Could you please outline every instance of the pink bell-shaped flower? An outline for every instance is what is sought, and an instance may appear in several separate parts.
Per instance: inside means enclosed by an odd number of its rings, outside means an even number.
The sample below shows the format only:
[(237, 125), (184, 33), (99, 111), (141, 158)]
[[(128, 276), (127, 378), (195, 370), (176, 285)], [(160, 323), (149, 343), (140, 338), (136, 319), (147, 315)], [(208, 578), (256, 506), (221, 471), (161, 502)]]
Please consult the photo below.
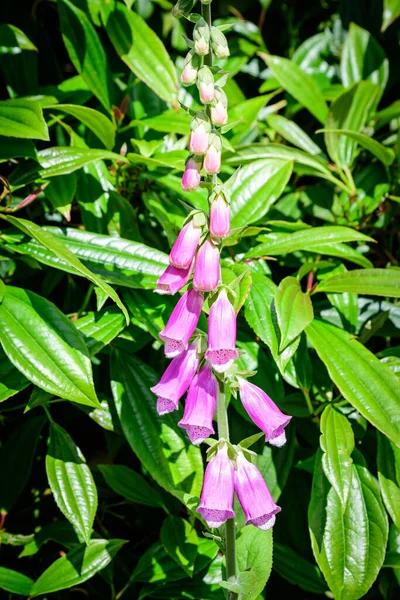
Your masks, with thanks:
[(205, 154), (208, 148), (209, 142), (209, 134), (211, 130), (211, 126), (210, 122), (208, 118), (204, 112), (199, 112), (196, 116), (191, 123), (191, 132), (189, 144), (189, 150), (194, 154), (201, 155)]
[(201, 233), (201, 227), (197, 227), (192, 219), (181, 230), (171, 250), (169, 259), (171, 265), (179, 269), (188, 269), (192, 265), (200, 239)]
[(271, 444), (279, 447), (283, 446), (286, 441), (286, 437), (284, 429), (290, 421), (292, 417), (283, 414), (276, 405), (262, 389), (241, 377), (238, 377), (241, 401), (247, 413), (258, 428), (265, 433), (267, 441)]
[(227, 112), (228, 100), (224, 91), (220, 88), (216, 87), (215, 90), (215, 101), (211, 108), (211, 122), (215, 125), (222, 126), (228, 123), (228, 114)]
[(207, 23), (202, 16), (196, 23), (194, 27), (193, 34), (194, 49), (197, 54), (203, 56), (208, 54), (210, 50), (210, 29)]
[(203, 104), (209, 104), (214, 101), (215, 96), (214, 79), (213, 75), (211, 71), (207, 66), (203, 66), (198, 73), (197, 80), (197, 84), (199, 91), (200, 99)]
[(170, 358), (177, 356), (187, 349), (189, 340), (193, 334), (200, 316), (204, 299), (202, 294), (193, 289), (190, 289), (182, 295), (174, 309), (165, 327), (160, 333), (160, 337), (165, 343), (165, 355)]
[(246, 525), (251, 524), (261, 529), (266, 530), (271, 528), (275, 522), (275, 515), (282, 509), (275, 504), (261, 473), (256, 466), (255, 466), (244, 457), (243, 453), (239, 452), (236, 461), (237, 467), (235, 471), (235, 490), (245, 515), (246, 519)]
[(208, 348), (206, 352), (206, 358), (217, 372), (225, 372), (232, 364), (234, 360), (238, 358), (238, 353), (236, 349), (236, 317), (234, 309), (227, 296), (225, 289), (222, 289), (217, 299), (210, 308), (208, 326)]
[(221, 159), (222, 143), (219, 134), (211, 133), (209, 136), (209, 145), (206, 153), (204, 159), (203, 165), (204, 171), (208, 174), (215, 174), (219, 173), (221, 166)]
[(234, 471), (233, 466), (228, 456), (227, 446), (225, 444), (210, 461), (206, 468), (199, 507), (198, 506), (197, 510), (211, 528), (218, 528), (230, 518), (234, 518), (235, 514), (233, 510), (234, 482)]
[(161, 295), (173, 295), (187, 284), (190, 278), (192, 271), (192, 265), (187, 269), (179, 268), (169, 265), (157, 281), (157, 287), (155, 292)]
[(218, 247), (214, 245), (210, 239), (207, 239), (199, 249), (197, 253), (194, 271), (193, 285), (196, 290), (203, 292), (209, 292), (215, 290), (218, 286), (220, 275), (220, 255)]
[(201, 160), (196, 160), (193, 156), (187, 161), (182, 179), (181, 186), (184, 191), (192, 191), (198, 188), (200, 184), (201, 180), (200, 173), (202, 165)]
[(200, 361), (197, 349), (198, 343), (197, 340), (190, 345), (187, 351), (183, 352), (178, 356), (173, 359), (162, 376), (158, 384), (157, 384), (150, 389), (157, 397), (157, 408), (158, 414), (162, 415), (173, 411), (177, 409), (181, 397), (185, 394), (191, 383), (199, 366)]
[(187, 55), (185, 59), (184, 66), (181, 76), (181, 81), (184, 85), (188, 86), (193, 84), (196, 82), (198, 71), (201, 65), (201, 60), (199, 56), (192, 49)]
[(219, 193), (213, 199), (210, 206), (210, 232), (212, 236), (222, 238), (228, 236), (230, 232), (230, 206), (221, 193)]
[(218, 388), (218, 384), (210, 365), (206, 364), (203, 368), (193, 379), (190, 386), (185, 405), (184, 415), (178, 425), (186, 430), (189, 438), (193, 444), (199, 444), (212, 434), (214, 433), (213, 420), (216, 405)]

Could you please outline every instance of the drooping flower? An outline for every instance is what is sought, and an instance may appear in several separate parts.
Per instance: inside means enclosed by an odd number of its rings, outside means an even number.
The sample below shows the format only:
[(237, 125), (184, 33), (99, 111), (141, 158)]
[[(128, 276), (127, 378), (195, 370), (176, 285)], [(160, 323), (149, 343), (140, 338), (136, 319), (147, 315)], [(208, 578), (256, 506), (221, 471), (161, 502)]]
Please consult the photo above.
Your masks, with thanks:
[(215, 101), (211, 108), (211, 120), (214, 125), (221, 126), (227, 124), (228, 120), (228, 115), (227, 111), (228, 101), (227, 97), (224, 91), (220, 88), (216, 87), (215, 90)]
[(226, 520), (235, 516), (233, 509), (234, 483), (234, 471), (233, 466), (228, 456), (227, 446), (223, 445), (218, 451), (208, 464), (205, 472), (203, 486), (198, 511), (210, 527), (215, 528), (220, 527)]
[(197, 54), (203, 56), (208, 54), (210, 50), (210, 29), (207, 23), (202, 16), (196, 23), (194, 27), (193, 34), (194, 49)]
[(192, 265), (201, 235), (201, 228), (196, 226), (192, 218), (181, 230), (171, 250), (169, 259), (171, 265), (179, 269), (188, 269)]
[(261, 529), (266, 530), (271, 528), (275, 522), (275, 515), (282, 509), (275, 504), (262, 475), (258, 468), (255, 466), (244, 457), (243, 453), (239, 452), (237, 458), (237, 467), (235, 471), (235, 490), (245, 515), (246, 519), (246, 525), (251, 524)]
[(208, 118), (204, 112), (199, 112), (196, 116), (191, 123), (191, 132), (189, 146), (190, 152), (195, 154), (202, 155), (206, 153), (209, 143), (209, 134), (211, 130), (211, 126), (210, 122)]
[(211, 32), (211, 43), (212, 49), (215, 54), (218, 58), (227, 58), (230, 54), (228, 44), (225, 35), (220, 30), (215, 27), (212, 27)]
[(160, 337), (165, 343), (165, 353), (167, 357), (172, 358), (178, 355), (182, 352), (187, 349), (189, 340), (195, 330), (201, 311), (204, 299), (202, 294), (192, 288), (182, 295), (174, 309), (165, 327), (160, 333)]
[(212, 236), (223, 238), (229, 235), (230, 231), (230, 205), (224, 198), (223, 194), (219, 193), (213, 199), (210, 206), (210, 232)]
[(225, 289), (221, 289), (218, 298), (210, 308), (208, 326), (208, 348), (205, 356), (217, 372), (225, 372), (232, 364), (234, 360), (238, 358), (238, 353), (236, 349), (236, 317), (234, 309), (227, 296)]
[(283, 446), (286, 441), (286, 437), (284, 429), (292, 418), (282, 413), (276, 405), (262, 389), (241, 377), (238, 377), (241, 401), (246, 411), (258, 428), (265, 433), (267, 441), (271, 444), (279, 447)]
[(193, 84), (196, 82), (198, 71), (201, 65), (201, 61), (200, 56), (198, 56), (192, 49), (187, 55), (185, 59), (184, 66), (181, 76), (181, 80), (182, 84), (188, 86)]
[(186, 430), (189, 438), (193, 444), (199, 444), (212, 434), (214, 433), (213, 420), (217, 398), (218, 384), (210, 365), (206, 364), (198, 374), (192, 380), (186, 400), (184, 414), (178, 425)]
[(190, 278), (193, 268), (193, 264), (187, 269), (179, 268), (169, 265), (157, 281), (157, 287), (155, 292), (161, 295), (173, 295), (187, 284)]
[(209, 138), (209, 145), (205, 155), (204, 160), (203, 166), (204, 170), (207, 174), (215, 174), (219, 173), (221, 166), (221, 159), (222, 143), (219, 134), (214, 133), (210, 133)]
[(213, 75), (211, 71), (207, 66), (203, 66), (198, 72), (197, 81), (197, 86), (199, 90), (200, 99), (203, 104), (208, 104), (213, 102), (215, 96), (214, 79)]
[(214, 245), (210, 239), (207, 239), (199, 249), (197, 253), (194, 270), (193, 283), (195, 289), (202, 292), (209, 292), (215, 290), (218, 286), (220, 275), (220, 255), (218, 247)]
[(183, 190), (188, 191), (192, 191), (198, 188), (201, 180), (200, 173), (202, 162), (201, 160), (198, 160), (192, 156), (187, 162), (185, 168), (181, 184)]
[(161, 415), (171, 412), (177, 409), (181, 397), (185, 394), (191, 383), (199, 366), (198, 342), (194, 341), (186, 351), (177, 356), (173, 359), (157, 384), (150, 389), (157, 397), (157, 412)]

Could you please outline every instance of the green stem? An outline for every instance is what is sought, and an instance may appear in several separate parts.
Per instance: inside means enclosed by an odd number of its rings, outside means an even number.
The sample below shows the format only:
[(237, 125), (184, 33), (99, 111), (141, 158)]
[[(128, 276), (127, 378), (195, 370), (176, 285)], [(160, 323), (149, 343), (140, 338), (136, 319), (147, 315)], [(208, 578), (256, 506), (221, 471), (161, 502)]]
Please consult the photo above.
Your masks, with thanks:
[[(209, 4), (201, 4), (201, 13), (204, 19), (208, 25), (211, 31), (212, 24), (211, 15), (211, 3)], [(204, 57), (204, 64), (207, 66), (211, 67), (212, 65), (212, 58), (211, 43), (210, 45), (210, 50), (208, 54)]]

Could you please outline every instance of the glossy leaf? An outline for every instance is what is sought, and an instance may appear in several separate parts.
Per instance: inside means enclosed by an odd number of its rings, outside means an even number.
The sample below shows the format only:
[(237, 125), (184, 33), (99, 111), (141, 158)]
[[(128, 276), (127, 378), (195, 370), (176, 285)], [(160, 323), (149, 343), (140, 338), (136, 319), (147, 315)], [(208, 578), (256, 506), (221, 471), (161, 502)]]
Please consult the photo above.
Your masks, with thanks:
[(49, 140), (47, 126), (43, 117), (42, 110), (40, 103), (32, 100), (17, 99), (0, 101), (0, 135), (8, 137)]
[(285, 139), (302, 150), (312, 155), (318, 155), (322, 152), (319, 146), (313, 142), (313, 140), (307, 135), (305, 131), (298, 126), (295, 122), (280, 115), (273, 114), (268, 116), (268, 124), (274, 129)]
[(334, 488), (330, 484), (323, 473), (320, 452), (316, 459), (309, 513), (309, 526), (313, 551), (317, 562), (336, 600), (357, 600), (365, 595), (374, 582), (384, 561), (388, 532), (387, 516), (381, 500), (377, 483), (368, 470), (358, 452), (355, 456), (355, 463), (352, 468), (352, 482), (345, 511), (342, 511), (342, 506)]
[[(393, 372), (367, 349), (348, 333), (334, 326), (319, 320), (314, 320), (306, 329), (307, 336), (326, 367), (332, 380), (346, 400), (353, 406), (369, 421), (392, 440), (395, 444), (400, 445), (400, 424), (397, 417), (400, 406), (400, 401), (398, 380)], [(358, 369), (353, 369), (356, 363)]]
[(118, 54), (139, 79), (143, 81), (161, 98), (168, 102), (176, 102), (178, 85), (175, 68), (162, 42), (154, 32), (137, 13), (130, 11), (122, 4), (118, 3), (108, 17), (106, 21), (106, 28), (110, 38)]
[(27, 235), (31, 237), (44, 247), (59, 260), (67, 263), (74, 272), (88, 279), (103, 290), (120, 308), (128, 320), (127, 312), (118, 295), (113, 288), (103, 281), (101, 277), (89, 270), (69, 248), (58, 238), (52, 235), (49, 231), (42, 228), (30, 221), (9, 216), (6, 218), (10, 223), (17, 227)]
[(76, 175), (74, 173), (67, 175), (61, 175), (52, 179), (52, 181), (45, 187), (47, 197), (50, 201), (53, 207), (64, 216), (65, 219), (69, 221), (71, 218), (71, 208), (73, 199), (74, 199), (77, 187), (77, 180)]
[[(46, 420), (43, 416), (28, 419), (24, 419), (20, 425), (14, 430), (0, 450), (0, 480), (8, 483), (0, 486), (0, 510), (6, 512), (10, 511), (29, 480), (37, 446), (42, 429)], [(24, 452), (26, 448), (29, 448), (29, 453)]]
[(48, 481), (55, 500), (60, 510), (88, 544), (91, 536), (94, 518), (97, 508), (97, 490), (90, 470), (82, 453), (67, 432), (57, 424), (52, 423), (50, 429), (49, 445), (46, 460), (46, 469)]
[(384, 32), (400, 15), (400, 4), (399, 0), (384, 0), (383, 5), (383, 21), (381, 31)]
[(351, 456), (354, 449), (354, 435), (348, 419), (331, 405), (328, 405), (321, 415), (321, 433), (320, 444), (323, 451), (322, 460), (322, 464), (325, 475), (336, 492), (340, 500), (343, 510), (345, 509), (352, 481), (352, 466), (353, 462)]
[(345, 129), (324, 129), (325, 132), (347, 136), (360, 144), (364, 148), (370, 152), (386, 166), (390, 166), (393, 162), (395, 157), (393, 150), (391, 148), (387, 148), (382, 144), (371, 137), (359, 132), (352, 131)]
[(324, 123), (328, 112), (328, 108), (320, 88), (311, 75), (302, 70), (296, 63), (285, 58), (263, 54), (261, 55), (282, 87), (297, 100), (300, 104), (306, 108), (322, 123)]
[(124, 316), (116, 307), (108, 307), (100, 311), (88, 313), (83, 317), (75, 321), (76, 328), (80, 331), (84, 338), (91, 357), (96, 354), (107, 345), (124, 330), (126, 323)]
[(99, 406), (93, 384), (91, 365), (87, 349), (80, 334), (69, 320), (54, 304), (32, 292), (12, 287), (7, 287), (7, 292), (0, 306), (0, 341), (9, 359), (29, 380), (42, 389), (59, 397), (91, 406)]
[(258, 245), (246, 253), (246, 258), (254, 258), (264, 256), (277, 256), (300, 250), (312, 251), (322, 246), (328, 246), (328, 244), (339, 244), (344, 242), (357, 241), (371, 241), (371, 238), (351, 228), (340, 226), (326, 226), (309, 228), (295, 232), (286, 236), (275, 239), (271, 236), (271, 241)]
[(109, 151), (113, 148), (115, 143), (115, 130), (111, 121), (104, 115), (100, 112), (91, 108), (84, 106), (79, 106), (72, 104), (58, 104), (54, 106), (51, 106), (51, 110), (61, 111), (66, 114), (76, 118), (91, 130)]
[(170, 515), (165, 520), (162, 526), (160, 535), (162, 544), (170, 557), (191, 577), (194, 571), (194, 567), (198, 549), (198, 537), (195, 529), (187, 520)]
[(291, 583), (299, 586), (306, 591), (318, 594), (325, 594), (327, 590), (326, 584), (320, 570), (313, 564), (298, 554), (290, 547), (274, 541), (273, 556), (273, 569), (277, 571), (280, 575), (286, 579)]
[(293, 165), (291, 162), (277, 159), (267, 159), (269, 160), (256, 161), (242, 168), (237, 177), (231, 190), (231, 224), (232, 228), (241, 226), (256, 222), (262, 218), (281, 195), (291, 175)]
[(88, 545), (82, 544), (72, 550), (65, 556), (58, 559), (48, 567), (36, 581), (31, 591), (32, 597), (50, 593), (76, 586), (91, 578), (98, 572), (107, 566), (126, 542), (123, 540), (114, 539), (109, 540), (99, 539), (92, 539)]
[[(118, 352), (113, 357), (111, 375), (111, 386), (118, 414), (124, 434), (133, 451), (158, 484), (173, 494), (176, 489), (198, 497), (202, 485), (203, 465), (199, 448), (188, 443), (170, 415), (160, 417), (156, 410), (156, 398), (150, 389), (157, 381), (157, 377), (153, 371), (136, 357)], [(168, 460), (173, 453), (174, 461)]]
[(124, 465), (99, 465), (99, 468), (106, 482), (113, 491), (133, 502), (150, 506), (162, 506), (162, 501), (158, 492), (154, 487), (150, 486), (146, 480), (140, 475)]
[(99, 100), (106, 110), (110, 111), (112, 103), (112, 82), (105, 52), (96, 32), (85, 12), (68, 0), (61, 0), (58, 4), (62, 37), (72, 63), (92, 92)]
[(0, 55), (5, 54), (15, 55), (19, 54), (23, 51), (37, 51), (36, 47), (30, 40), (23, 31), (11, 24), (0, 24), (0, 38), (1, 42), (0, 49)]
[(378, 470), (378, 479), (384, 503), (388, 512), (396, 527), (400, 530), (400, 449), (396, 446), (382, 434), (377, 432), (378, 446), (377, 462)]
[(0, 567), (0, 589), (2, 589), (13, 594), (24, 596), (30, 596), (32, 587), (34, 583), (32, 579), (14, 570), (4, 567)]
[(281, 334), (280, 345), (280, 352), (293, 340), (299, 335), (312, 320), (314, 315), (310, 295), (303, 292), (297, 279), (293, 277), (285, 277), (281, 282), (275, 294), (275, 304), (278, 323)]
[(242, 572), (250, 568), (255, 575), (256, 580), (251, 592), (246, 595), (246, 600), (256, 600), (264, 588), (270, 576), (272, 564), (272, 530), (264, 531), (252, 526), (245, 526), (240, 532), (237, 542), (237, 561), (238, 571)]
[(30, 384), (29, 380), (12, 364), (0, 346), (0, 371), (2, 374), (0, 382), (0, 402), (1, 402), (23, 390)]
[(387, 297), (400, 297), (400, 272), (395, 269), (384, 269), (377, 268), (373, 269), (363, 269), (350, 271), (329, 277), (320, 282), (314, 292), (349, 292), (361, 294), (375, 295)]

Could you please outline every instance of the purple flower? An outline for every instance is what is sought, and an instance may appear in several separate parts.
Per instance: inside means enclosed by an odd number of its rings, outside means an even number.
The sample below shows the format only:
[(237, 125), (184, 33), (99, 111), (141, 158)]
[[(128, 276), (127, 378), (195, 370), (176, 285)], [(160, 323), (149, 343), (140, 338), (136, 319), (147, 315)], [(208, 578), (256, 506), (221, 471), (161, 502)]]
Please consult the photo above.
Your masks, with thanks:
[(226, 520), (235, 516), (233, 509), (234, 483), (234, 470), (231, 462), (228, 456), (227, 446), (225, 444), (210, 461), (207, 466), (204, 479), (200, 502), (199, 506), (197, 510), (201, 515), (210, 527), (215, 528), (220, 527)]
[(185, 170), (182, 179), (181, 185), (183, 190), (188, 191), (192, 191), (196, 189), (200, 184), (201, 179), (200, 176), (201, 165), (201, 161), (190, 158), (186, 164)]
[(193, 284), (196, 290), (204, 292), (209, 292), (215, 290), (218, 286), (220, 275), (220, 256), (218, 247), (214, 245), (210, 239), (207, 239), (199, 249), (197, 253), (194, 271)]
[(286, 438), (284, 429), (291, 419), (291, 417), (283, 414), (275, 404), (264, 391), (255, 385), (240, 377), (238, 377), (241, 401), (246, 411), (255, 424), (265, 433), (267, 441), (271, 444), (280, 447), (286, 442)]
[(171, 265), (179, 269), (188, 269), (191, 267), (199, 242), (201, 234), (201, 228), (196, 226), (193, 220), (191, 220), (181, 230), (176, 241), (173, 246), (170, 253), (169, 260)]
[(223, 238), (230, 234), (230, 205), (225, 200), (222, 194), (217, 194), (217, 196), (212, 200), (210, 208), (210, 232), (212, 236)]
[(164, 272), (160, 277), (157, 282), (157, 288), (155, 292), (161, 295), (167, 294), (172, 295), (174, 294), (185, 286), (190, 278), (192, 271), (192, 265), (187, 269), (178, 268), (174, 266), (169, 265)]
[(191, 288), (181, 296), (171, 315), (166, 326), (160, 333), (160, 337), (165, 343), (165, 353), (167, 357), (172, 358), (180, 354), (187, 349), (188, 343), (196, 327), (201, 311), (204, 299), (202, 294)]
[(173, 359), (162, 376), (158, 384), (152, 387), (151, 391), (158, 396), (157, 401), (157, 412), (161, 415), (171, 412), (177, 409), (180, 398), (185, 394), (198, 368), (200, 360), (197, 350), (198, 343), (195, 341), (190, 345), (189, 349)]
[(181, 427), (186, 429), (189, 438), (193, 444), (199, 444), (212, 434), (214, 433), (213, 420), (216, 405), (218, 386), (217, 381), (212, 372), (211, 366), (206, 364), (203, 368), (193, 379), (187, 396), (183, 418), (178, 424)]
[(205, 356), (217, 372), (223, 372), (227, 370), (238, 356), (236, 348), (236, 317), (234, 309), (227, 296), (225, 289), (222, 289), (217, 299), (210, 308), (208, 326), (208, 348)]
[(246, 525), (251, 524), (261, 529), (266, 530), (271, 528), (275, 522), (275, 516), (281, 509), (275, 504), (261, 473), (252, 463), (247, 460), (241, 452), (237, 455), (237, 468), (235, 471), (235, 490), (245, 515), (246, 519)]

